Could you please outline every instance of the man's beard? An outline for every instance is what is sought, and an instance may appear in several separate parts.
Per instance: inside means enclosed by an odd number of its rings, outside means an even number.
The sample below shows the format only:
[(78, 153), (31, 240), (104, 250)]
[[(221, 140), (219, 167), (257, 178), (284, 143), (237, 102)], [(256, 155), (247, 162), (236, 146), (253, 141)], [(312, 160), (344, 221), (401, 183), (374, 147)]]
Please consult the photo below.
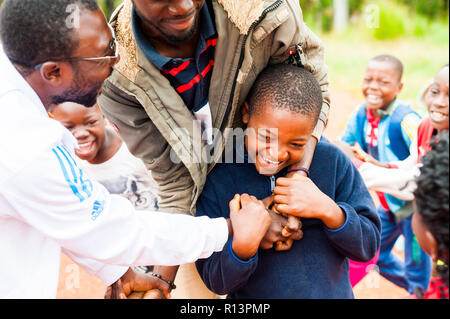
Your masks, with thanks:
[(185, 34), (181, 35), (172, 35), (168, 34), (162, 30), (159, 26), (155, 24), (150, 20), (145, 18), (139, 11), (135, 9), (138, 16), (141, 20), (150, 25), (154, 28), (159, 31), (166, 41), (170, 44), (177, 45), (188, 41), (191, 40), (196, 33), (198, 29), (199, 23), (199, 16), (197, 16), (193, 25)]
[[(96, 104), (100, 89), (103, 85), (103, 81), (94, 84), (90, 84), (77, 72), (72, 86), (62, 94), (57, 96), (52, 96), (52, 101), (53, 105), (57, 105), (66, 102), (73, 102), (87, 107), (91, 107)], [(92, 88), (87, 91), (82, 89), (87, 87)]]

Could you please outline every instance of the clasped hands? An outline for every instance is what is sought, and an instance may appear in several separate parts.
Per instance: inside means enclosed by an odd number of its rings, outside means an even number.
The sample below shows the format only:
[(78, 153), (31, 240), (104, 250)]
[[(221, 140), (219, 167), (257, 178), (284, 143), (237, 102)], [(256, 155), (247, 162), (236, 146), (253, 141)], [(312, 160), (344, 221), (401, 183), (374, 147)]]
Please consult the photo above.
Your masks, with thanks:
[[(298, 217), (321, 219), (327, 227), (337, 229), (345, 223), (345, 216), (338, 206), (329, 197), (322, 193), (310, 179), (300, 174), (295, 174), (288, 178), (278, 178), (273, 195), (260, 201), (253, 196), (245, 194), (235, 196), (229, 204), (232, 229), (232, 249), (236, 256), (242, 260), (247, 260), (253, 257), (259, 249), (289, 250), (294, 240), (299, 240), (303, 237), (302, 224)], [(105, 295), (105, 299), (157, 299), (170, 298), (170, 288), (167, 283), (155, 277), (145, 274), (138, 273), (130, 268), (118, 281), (108, 288)]]
[[(260, 202), (264, 207), (271, 219), (270, 225), (264, 234), (255, 231), (253, 235), (245, 240), (235, 235), (233, 239), (232, 247), (235, 255), (243, 260), (247, 260), (256, 254), (258, 248), (263, 249), (269, 249), (273, 248), (278, 251), (283, 251), (291, 249), (294, 240), (299, 240), (303, 238), (302, 224), (299, 218), (309, 218), (318, 219), (322, 221), (325, 227), (335, 230), (343, 226), (346, 220), (346, 215), (336, 203), (316, 186), (312, 180), (301, 173), (297, 173), (287, 177), (279, 178), (276, 183), (273, 195)], [(234, 227), (234, 232), (237, 233), (239, 229)], [(229, 211), (233, 211), (231, 205)]]

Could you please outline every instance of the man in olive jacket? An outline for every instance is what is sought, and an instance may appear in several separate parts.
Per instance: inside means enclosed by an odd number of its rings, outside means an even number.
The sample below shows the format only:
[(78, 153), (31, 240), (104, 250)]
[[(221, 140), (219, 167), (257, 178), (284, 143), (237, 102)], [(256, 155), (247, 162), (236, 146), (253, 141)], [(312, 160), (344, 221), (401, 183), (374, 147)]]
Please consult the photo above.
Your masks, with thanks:
[[(119, 45), (120, 60), (109, 79), (105, 83), (99, 104), (106, 117), (115, 125), (131, 152), (143, 161), (158, 183), (160, 199), (159, 206), (166, 211), (195, 214), (195, 205), (204, 185), (207, 176), (216, 162), (221, 160), (223, 151), (231, 136), (226, 128), (242, 127), (240, 108), (257, 76), (269, 64), (283, 63), (296, 56), (293, 60), (312, 72), (319, 82), (323, 93), (323, 105), (319, 121), (305, 151), (304, 161), (298, 165), (308, 168), (314, 152), (315, 145), (321, 136), (327, 121), (329, 110), (329, 98), (327, 68), (324, 63), (324, 50), (320, 39), (305, 25), (298, 0), (197, 0), (185, 1), (125, 0), (112, 16), (111, 23), (115, 31)], [(154, 269), (173, 279), (175, 275)]]

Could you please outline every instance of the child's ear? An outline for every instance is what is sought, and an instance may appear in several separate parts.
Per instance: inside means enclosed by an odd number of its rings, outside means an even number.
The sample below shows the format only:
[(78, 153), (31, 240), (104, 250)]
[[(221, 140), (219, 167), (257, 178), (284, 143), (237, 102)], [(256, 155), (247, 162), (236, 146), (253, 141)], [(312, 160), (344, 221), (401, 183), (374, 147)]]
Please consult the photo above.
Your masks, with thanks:
[(249, 120), (249, 107), (247, 101), (245, 101), (242, 109), (242, 120), (244, 124), (248, 124)]
[(398, 85), (398, 92), (399, 94), (402, 90), (404, 85), (403, 82), (400, 82)]

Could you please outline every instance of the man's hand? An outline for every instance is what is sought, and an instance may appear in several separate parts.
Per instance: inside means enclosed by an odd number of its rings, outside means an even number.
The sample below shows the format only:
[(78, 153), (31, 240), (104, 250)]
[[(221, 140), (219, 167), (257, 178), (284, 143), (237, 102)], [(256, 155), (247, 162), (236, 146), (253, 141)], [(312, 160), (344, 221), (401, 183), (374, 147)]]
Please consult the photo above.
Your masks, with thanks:
[(275, 209), (280, 213), (307, 218), (316, 218), (322, 220), (327, 227), (331, 229), (338, 229), (345, 223), (346, 217), (344, 213), (336, 203), (319, 189), (309, 178), (298, 175), (291, 178), (278, 178), (274, 193)]
[[(162, 292), (161, 297), (170, 298), (169, 285), (163, 281), (155, 277), (145, 274), (136, 272), (130, 268), (122, 277), (113, 284), (107, 288), (105, 295), (105, 299), (126, 299), (131, 296), (131, 298), (136, 298), (136, 292), (141, 292), (143, 298), (145, 294), (147, 299), (154, 294), (149, 292), (158, 288)], [(155, 293), (154, 296), (158, 296)]]
[(262, 239), (265, 235), (271, 224), (271, 219), (263, 203), (255, 198), (256, 197), (245, 194), (239, 196), (237, 194), (229, 204), (230, 210), (230, 217), (233, 229), (233, 238), (232, 247), (233, 251), (237, 257), (243, 260), (247, 260), (255, 255)]

